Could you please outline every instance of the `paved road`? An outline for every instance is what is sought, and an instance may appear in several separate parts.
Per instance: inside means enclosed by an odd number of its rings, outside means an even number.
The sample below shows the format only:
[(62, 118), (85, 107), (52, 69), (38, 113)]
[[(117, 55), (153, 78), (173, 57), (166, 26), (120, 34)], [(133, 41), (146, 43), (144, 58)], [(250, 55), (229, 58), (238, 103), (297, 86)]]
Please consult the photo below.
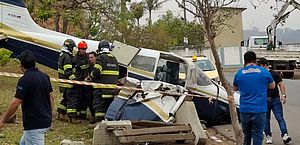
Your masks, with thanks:
[[(287, 102), (284, 106), (284, 117), (286, 121), (288, 128), (289, 134), (292, 138), (292, 145), (300, 145), (300, 80), (298, 80), (284, 79), (287, 89)], [(280, 136), (280, 132), (278, 124), (273, 115), (272, 116), (272, 121), (271, 119), (272, 124), (273, 140), (273, 145), (281, 145), (283, 144), (282, 140)], [(227, 76), (228, 81), (232, 82), (234, 74), (235, 73), (226, 73), (226, 78)], [(230, 128), (229, 124), (226, 126), (222, 126), (221, 125), (220, 130), (225, 130), (225, 134), (228, 128)]]

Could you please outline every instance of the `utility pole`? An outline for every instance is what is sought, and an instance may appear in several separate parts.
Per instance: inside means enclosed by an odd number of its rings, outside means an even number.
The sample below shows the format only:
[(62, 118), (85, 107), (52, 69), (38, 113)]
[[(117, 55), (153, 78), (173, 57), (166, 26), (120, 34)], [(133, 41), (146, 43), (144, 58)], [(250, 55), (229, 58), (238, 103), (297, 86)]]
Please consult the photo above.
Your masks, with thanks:
[(187, 20), (186, 15), (186, 11), (185, 6), (186, 8), (185, 1), (186, 0), (183, 0), (183, 4), (184, 8), (183, 11), (184, 9), (184, 18), (185, 26), (186, 28)]
[(184, 16), (184, 29), (185, 27), (184, 32), (183, 45), (186, 52), (187, 54), (188, 48), (188, 40), (186, 32), (187, 24), (186, 11), (185, 7), (186, 9), (186, 5), (185, 1), (187, 0), (182, 0), (183, 4)]

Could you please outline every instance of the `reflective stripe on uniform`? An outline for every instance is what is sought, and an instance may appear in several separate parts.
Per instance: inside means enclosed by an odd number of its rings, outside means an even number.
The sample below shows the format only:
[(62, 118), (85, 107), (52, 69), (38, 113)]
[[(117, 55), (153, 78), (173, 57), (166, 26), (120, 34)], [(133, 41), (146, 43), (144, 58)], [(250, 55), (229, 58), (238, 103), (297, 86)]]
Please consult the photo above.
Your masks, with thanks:
[(95, 117), (101, 117), (105, 116), (105, 113), (100, 112), (96, 112), (95, 115)]
[(63, 109), (61, 110), (66, 110), (67, 108), (67, 107), (61, 104), (59, 104), (58, 108)]
[(64, 70), (60, 69), (58, 69), (58, 73), (63, 74), (64, 74)]
[(111, 54), (107, 54), (107, 56), (111, 57), (115, 57)]
[(67, 113), (77, 113), (77, 109), (67, 109)]
[(102, 94), (102, 96), (101, 94), (102, 98), (113, 98), (114, 96), (115, 95)]
[(87, 114), (87, 111), (82, 110), (81, 109), (80, 114)]
[(102, 70), (102, 66), (98, 64), (94, 64), (94, 68), (95, 68), (99, 69), (100, 73)]
[(69, 75), (69, 79), (72, 80), (76, 78), (74, 74), (73, 73), (70, 77)]
[(71, 64), (67, 64), (63, 66), (64, 70), (68, 69), (72, 69), (72, 65)]
[(119, 75), (119, 71), (105, 70), (104, 69), (101, 73), (101, 74), (106, 75)]
[(103, 84), (106, 86), (98, 85), (93, 85), (93, 88), (103, 88), (110, 89), (114, 89), (118, 86), (114, 84)]
[(86, 65), (83, 65), (79, 67), (82, 69), (86, 69), (90, 66)]
[(68, 88), (73, 88), (73, 85), (72, 84), (60, 83), (59, 82), (59, 87)]

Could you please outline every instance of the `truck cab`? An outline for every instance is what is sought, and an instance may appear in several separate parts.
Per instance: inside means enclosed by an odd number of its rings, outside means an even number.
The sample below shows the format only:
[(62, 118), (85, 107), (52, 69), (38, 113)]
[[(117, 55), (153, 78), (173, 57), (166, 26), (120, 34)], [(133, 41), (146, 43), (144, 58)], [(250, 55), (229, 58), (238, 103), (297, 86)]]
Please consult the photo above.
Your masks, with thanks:
[[(252, 49), (256, 49), (267, 50), (267, 48), (269, 44), (269, 40), (268, 36), (250, 36), (247, 42), (248, 42), (247, 44), (247, 48)], [(276, 43), (276, 48), (280, 48), (281, 44), (280, 40), (279, 42), (278, 40)]]
[(270, 67), (270, 69), (272, 69), (280, 73), (285, 78), (293, 78), (294, 74), (294, 70), (296, 66), (296, 62), (300, 60), (300, 52), (296, 51), (290, 51), (282, 48), (281, 46), (281, 42), (277, 41), (277, 47), (274, 49), (267, 49), (268, 45), (268, 36), (250, 36), (248, 40), (247, 50), (255, 52), (257, 56), (257, 58), (261, 58), (263, 57), (267, 59), (269, 63)]

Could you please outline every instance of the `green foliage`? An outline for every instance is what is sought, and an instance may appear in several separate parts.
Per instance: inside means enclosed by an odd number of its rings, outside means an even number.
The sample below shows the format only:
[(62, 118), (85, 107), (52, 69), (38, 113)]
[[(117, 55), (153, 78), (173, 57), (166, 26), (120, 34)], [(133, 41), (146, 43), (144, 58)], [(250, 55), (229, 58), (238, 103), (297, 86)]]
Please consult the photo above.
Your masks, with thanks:
[(45, 24), (49, 29), (49, 26), (59, 25), (60, 28), (55, 30), (75, 36), (83, 38), (98, 40), (106, 39), (111, 41), (116, 40), (135, 46), (162, 50), (166, 50), (171, 47), (183, 45), (183, 37), (185, 36), (189, 38), (189, 44), (200, 46), (202, 46), (203, 42), (202, 26), (196, 22), (189, 22), (186, 24), (180, 18), (176, 17), (169, 11), (151, 26), (139, 26), (139, 20), (144, 14), (144, 10), (151, 12), (158, 9), (166, 0), (144, 0), (140, 2), (134, 2), (130, 3), (130, 8), (128, 11), (128, 5), (131, 0), (122, 0), (118, 2), (114, 0), (92, 0), (86, 1), (64, 0), (26, 0), (27, 5), (32, 9), (34, 19), (42, 21), (45, 27)]
[(12, 55), (12, 52), (3, 48), (0, 48), (0, 64), (2, 67), (6, 65), (10, 60), (10, 56)]
[(132, 13), (134, 18), (136, 19), (138, 23), (138, 28), (139, 26), (139, 20), (144, 14), (144, 6), (143, 2), (138, 2), (140, 3), (136, 2), (133, 2), (131, 5), (130, 10), (131, 8), (131, 13)]
[(152, 24), (152, 11), (159, 9), (162, 5), (163, 3), (167, 1), (168, 0), (145, 0), (145, 7), (148, 11), (149, 12), (148, 25), (151, 26)]
[(166, 30), (171, 38), (171, 46), (182, 46), (183, 44), (183, 38), (186, 37), (189, 39), (189, 44), (192, 45), (196, 45), (199, 47), (203, 45), (203, 30), (202, 25), (201, 25), (194, 21), (185, 23), (181, 18), (177, 17), (174, 16), (171, 11), (167, 11), (166, 14), (161, 17), (157, 22), (152, 25), (155, 26), (155, 27), (161, 25), (159, 26), (163, 25)]

